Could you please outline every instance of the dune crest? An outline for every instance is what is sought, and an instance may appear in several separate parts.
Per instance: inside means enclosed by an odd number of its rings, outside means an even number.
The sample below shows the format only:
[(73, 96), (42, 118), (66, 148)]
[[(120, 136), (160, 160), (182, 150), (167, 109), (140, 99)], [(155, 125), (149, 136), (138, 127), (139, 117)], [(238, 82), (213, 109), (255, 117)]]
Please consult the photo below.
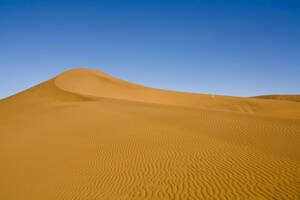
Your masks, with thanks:
[(135, 101), (160, 104), (183, 106), (229, 111), (234, 111), (250, 113), (257, 113), (293, 117), (300, 117), (300, 105), (293, 102), (286, 103), (279, 102), (271, 103), (262, 99), (258, 99), (235, 97), (216, 95), (212, 95), (188, 93), (171, 91), (164, 90), (146, 87), (118, 79), (110, 76), (100, 71), (82, 68), (68, 71), (55, 78), (55, 85), (59, 88), (66, 91), (90, 98), (111, 98)]
[(151, 199), (262, 199), (298, 199), (300, 195), (300, 102), (293, 100), (299, 97), (279, 97), (285, 100), (268, 100), (269, 97), (247, 98), (170, 91), (146, 87), (115, 78), (100, 71), (80, 68), (65, 72), (52, 79), (20, 93), (0, 101), (0, 199), (11, 200), (26, 200), (55, 199), (60, 200), (83, 199), (126, 199), (130, 200)]

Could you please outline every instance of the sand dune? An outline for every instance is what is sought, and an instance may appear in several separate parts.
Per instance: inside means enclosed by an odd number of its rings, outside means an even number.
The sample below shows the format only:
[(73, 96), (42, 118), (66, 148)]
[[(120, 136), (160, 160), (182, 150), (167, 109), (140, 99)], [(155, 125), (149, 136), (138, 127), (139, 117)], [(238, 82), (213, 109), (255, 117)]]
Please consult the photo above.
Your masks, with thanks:
[(0, 101), (0, 200), (67, 200), (126, 199), (130, 200), (155, 199), (300, 199), (300, 103), (294, 97), (269, 99), (264, 97), (254, 98), (247, 98), (176, 92), (151, 88), (124, 81), (110, 76), (100, 71), (85, 69), (75, 69), (63, 73), (52, 79), (20, 93)]
[(268, 99), (275, 100), (282, 100), (291, 101), (300, 102), (300, 95), (265, 95), (261, 96), (257, 96), (253, 98), (257, 98)]

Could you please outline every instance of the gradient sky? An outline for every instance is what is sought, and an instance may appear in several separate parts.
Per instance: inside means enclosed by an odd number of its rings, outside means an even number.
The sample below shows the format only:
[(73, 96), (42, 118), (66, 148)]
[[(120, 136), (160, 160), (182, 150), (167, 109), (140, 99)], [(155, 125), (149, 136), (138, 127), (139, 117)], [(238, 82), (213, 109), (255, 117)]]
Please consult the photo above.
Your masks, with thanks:
[(49, 79), (68, 69), (84, 67), (101, 70), (113, 76), (140, 84), (159, 88), (182, 91), (237, 96), (250, 96), (266, 94), (300, 94), (300, 0), (233, 0), (179, 1), (175, 0), (129, 1), (122, 0), (118, 1), (64, 0), (42, 0), (38, 1), (30, 0), (25, 1), (17, 0), (0, 0), (0, 98), (4, 98)]

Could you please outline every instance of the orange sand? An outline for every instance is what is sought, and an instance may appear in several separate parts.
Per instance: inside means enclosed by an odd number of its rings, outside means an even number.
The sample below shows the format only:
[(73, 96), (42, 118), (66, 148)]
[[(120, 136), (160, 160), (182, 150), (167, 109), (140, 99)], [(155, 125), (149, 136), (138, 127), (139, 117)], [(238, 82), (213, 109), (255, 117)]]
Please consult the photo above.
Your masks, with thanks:
[(251, 199), (300, 199), (300, 104), (298, 95), (267, 96), (247, 98), (177, 92), (151, 88), (127, 82), (110, 76), (100, 71), (85, 69), (74, 69), (66, 72), (50, 80), (25, 91), (0, 101), (0, 200), (106, 200), (117, 199), (130, 200), (153, 199), (214, 199), (218, 200)]

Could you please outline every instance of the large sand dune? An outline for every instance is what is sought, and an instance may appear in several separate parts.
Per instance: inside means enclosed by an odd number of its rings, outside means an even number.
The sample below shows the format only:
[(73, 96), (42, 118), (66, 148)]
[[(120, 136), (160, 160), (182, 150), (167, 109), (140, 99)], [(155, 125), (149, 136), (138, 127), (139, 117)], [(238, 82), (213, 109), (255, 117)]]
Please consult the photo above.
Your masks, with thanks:
[(247, 98), (187, 93), (155, 89), (127, 82), (110, 76), (100, 71), (84, 69), (74, 69), (66, 72), (50, 80), (25, 91), (0, 101), (0, 200), (95, 200), (126, 199), (130, 200), (153, 199), (231, 199), (300, 199), (300, 102), (285, 98)]

